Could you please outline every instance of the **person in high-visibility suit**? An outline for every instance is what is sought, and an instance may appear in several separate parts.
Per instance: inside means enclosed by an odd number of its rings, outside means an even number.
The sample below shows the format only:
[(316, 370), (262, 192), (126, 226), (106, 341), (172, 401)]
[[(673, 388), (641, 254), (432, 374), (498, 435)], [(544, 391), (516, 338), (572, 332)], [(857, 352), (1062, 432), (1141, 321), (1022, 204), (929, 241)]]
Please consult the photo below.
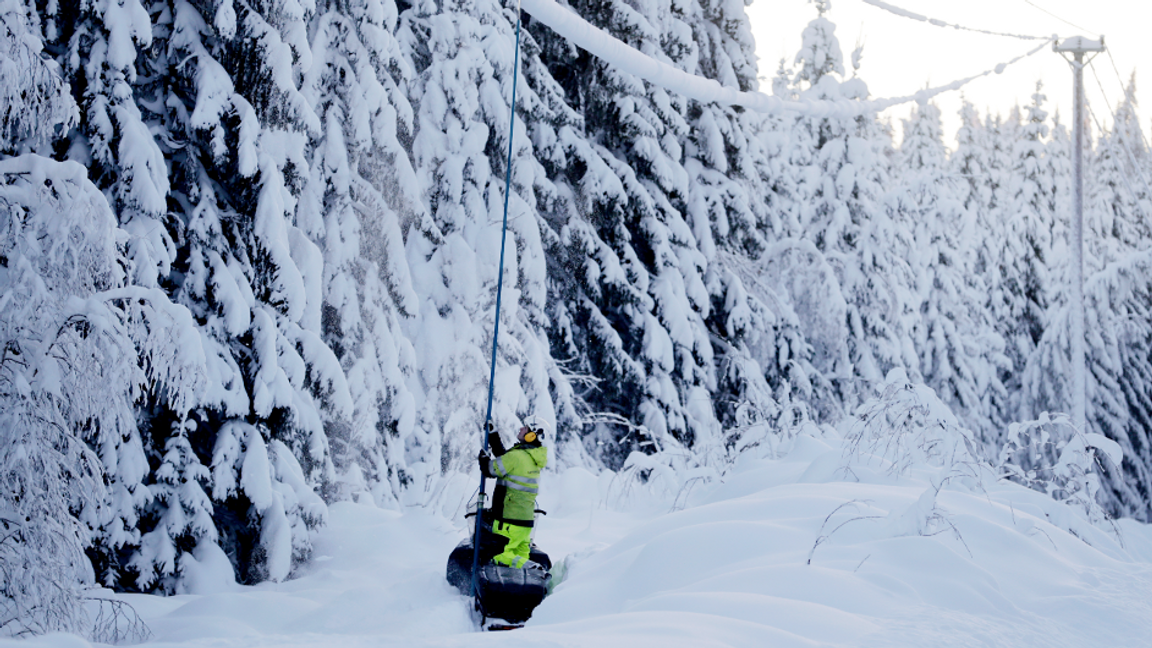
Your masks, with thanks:
[(497, 480), (491, 510), (493, 532), (507, 539), (503, 551), (492, 558), (495, 563), (516, 568), (540, 566), (529, 560), (539, 475), (547, 463), (548, 453), (543, 441), (549, 427), (543, 419), (533, 416), (519, 429), (516, 445), (505, 451), (498, 433), (493, 430), (489, 432), (490, 455), (482, 451), (478, 458), (481, 472)]

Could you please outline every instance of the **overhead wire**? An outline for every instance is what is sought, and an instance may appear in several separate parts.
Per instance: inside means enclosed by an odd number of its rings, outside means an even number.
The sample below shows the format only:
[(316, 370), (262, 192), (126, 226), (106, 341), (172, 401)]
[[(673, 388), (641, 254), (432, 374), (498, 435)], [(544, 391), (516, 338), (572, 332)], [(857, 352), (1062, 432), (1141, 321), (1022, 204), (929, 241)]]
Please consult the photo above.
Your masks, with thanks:
[(1005, 68), (1044, 49), (1054, 37), (1049, 37), (1029, 51), (983, 72), (945, 85), (922, 90), (906, 96), (872, 100), (787, 100), (755, 91), (742, 91), (735, 87), (722, 85), (714, 79), (694, 75), (663, 61), (658, 61), (590, 23), (574, 11), (551, 0), (523, 0), (524, 8), (535, 18), (569, 41), (620, 70), (678, 94), (705, 103), (738, 106), (759, 112), (779, 114), (790, 112), (819, 118), (840, 116), (853, 117), (884, 110), (893, 106), (914, 101), (924, 102), (944, 92), (955, 90), (978, 78), (1003, 72)]
[[(1046, 44), (1058, 38), (1054, 35), (1049, 37), (1031, 36), (972, 28), (932, 18), (894, 6), (881, 0), (860, 0), (866, 4), (879, 8), (895, 15), (941, 27), (991, 35), (1027, 40), (1044, 40)], [(1150, 199), (1152, 199), (1152, 186), (1125, 137), (1119, 137), (1120, 142), (1126, 153), (1132, 166), (1139, 175)], [(1096, 33), (1061, 17), (1030, 0), (1024, 0), (1027, 4), (1061, 22), (1087, 33)], [(1138, 209), (1147, 217), (1143, 206), (1127, 174), (1121, 174), (1128, 189)], [(1110, 113), (1115, 114), (1098, 74), (1093, 64), (1088, 62)], [(1106, 49), (1110, 62), (1121, 88), (1122, 93), (1126, 93), (1126, 88), (1110, 50)], [(1039, 50), (1032, 50), (1026, 54), (997, 67), (995, 71), (1000, 74), (1004, 67), (1034, 53)], [(1085, 102), (1098, 130), (1103, 133), (1102, 124), (1089, 104)], [(1137, 128), (1145, 149), (1149, 150), (1149, 144), (1142, 129)], [(961, 80), (958, 85), (963, 85), (976, 77)], [(934, 89), (929, 96), (934, 96), (943, 90)], [(902, 103), (899, 98), (894, 101)], [(894, 100), (879, 100), (885, 102)]]
[(1048, 15), (1057, 20), (1084, 32), (1098, 34), (1100, 33), (1087, 29), (1069, 21), (1059, 16), (1030, 0), (1024, 0), (1025, 3)]
[(898, 16), (931, 24), (935, 26), (990, 35), (1026, 40), (1051, 40), (1051, 36), (1041, 36), (1025, 35), (987, 30), (969, 27), (933, 18), (916, 13), (879, 0), (860, 0), (863, 2)]

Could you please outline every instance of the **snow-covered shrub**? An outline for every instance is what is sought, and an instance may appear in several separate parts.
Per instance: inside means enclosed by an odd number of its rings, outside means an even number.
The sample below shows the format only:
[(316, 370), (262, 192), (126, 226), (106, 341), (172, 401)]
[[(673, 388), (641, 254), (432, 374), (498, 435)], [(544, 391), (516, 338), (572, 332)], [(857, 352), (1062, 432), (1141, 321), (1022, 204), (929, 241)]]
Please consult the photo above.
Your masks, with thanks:
[(75, 506), (93, 507), (103, 492), (97, 459), (72, 432), (52, 397), (26, 384), (18, 385), (17, 367), (25, 360), (9, 345), (0, 364), (0, 543), (0, 636), (18, 636), (56, 631), (86, 632), (90, 623), (80, 602), (86, 585), (92, 582), (91, 567), (83, 550), (90, 536), (88, 528), (73, 516), (70, 509)]
[[(975, 435), (960, 424), (952, 411), (929, 386), (911, 382), (903, 369), (892, 369), (878, 388), (878, 395), (864, 402), (848, 422), (840, 471), (856, 479), (865, 478), (864, 468), (878, 467), (882, 471), (880, 479), (898, 478), (927, 479), (928, 485), (918, 498), (906, 506), (884, 510), (861, 511), (862, 502), (847, 502), (829, 513), (809, 554), (809, 564), (815, 549), (848, 523), (870, 519), (876, 525), (872, 532), (882, 537), (927, 536), (949, 533), (970, 552), (961, 532), (938, 502), (939, 493), (947, 487), (983, 490), (984, 477), (991, 477), (990, 465), (982, 455)], [(846, 507), (854, 514), (846, 520), (837, 515)]]
[(1094, 525), (1106, 521), (1109, 517), (1098, 501), (1097, 495), (1100, 490), (1101, 452), (1114, 465), (1119, 466), (1123, 456), (1119, 444), (1097, 433), (1082, 433), (1076, 429), (1066, 415), (1050, 416), (1045, 412), (1038, 420), (1010, 424), (1004, 446), (999, 453), (998, 466), (1003, 477), (1042, 492), (1083, 512)]
[(831, 430), (831, 426), (817, 424), (812, 418), (805, 403), (801, 401), (786, 400), (782, 403), (771, 402), (770, 406), (748, 402), (742, 403), (736, 407), (736, 427), (725, 431), (732, 441), (727, 458), (729, 463), (734, 462), (741, 454), (752, 453), (765, 458), (779, 458), (787, 453), (797, 435), (803, 433), (818, 438), (826, 436), (826, 430)]
[(76, 105), (68, 94), (58, 64), (41, 56), (42, 45), (36, 33), (40, 28), (38, 14), (21, 0), (3, 0), (0, 4), (0, 150), (14, 153), (26, 149), (35, 149), (55, 136), (58, 128), (68, 128), (78, 117)]
[(733, 427), (724, 430), (726, 444), (722, 447), (704, 447), (685, 448), (669, 436), (654, 438), (642, 447), (650, 452), (635, 451), (629, 454), (613, 481), (608, 494), (609, 501), (613, 503), (625, 500), (637, 489), (642, 489), (658, 501), (671, 501), (673, 510), (686, 506), (688, 496), (696, 487), (723, 478), (743, 456), (777, 459), (786, 454), (799, 434), (819, 438), (836, 435), (831, 426), (815, 423), (804, 401), (783, 398), (780, 403), (770, 397), (744, 400), (733, 407)]
[(826, 516), (808, 553), (807, 564), (811, 564), (816, 550), (823, 544), (831, 540), (838, 531), (853, 523), (867, 521), (872, 523), (871, 533), (879, 537), (890, 538), (916, 536), (936, 536), (950, 531), (953, 537), (971, 554), (962, 535), (946, 511), (938, 505), (937, 499), (945, 483), (931, 484), (916, 499), (906, 506), (893, 508), (886, 512), (868, 501), (852, 500), (839, 505)]
[[(0, 161), (0, 367), (0, 510), (4, 519), (0, 566), (5, 572), (3, 626), (11, 634), (57, 630), (85, 631), (88, 624), (79, 602), (85, 585), (92, 582), (92, 567), (83, 553), (95, 534), (117, 547), (130, 539), (148, 492), (140, 483), (146, 468), (132, 407), (144, 384), (182, 374), (187, 364), (170, 341), (165, 350), (152, 338), (172, 335), (173, 328), (158, 324), (155, 316), (171, 305), (158, 291), (136, 291), (123, 287), (124, 276), (117, 245), (121, 236), (103, 195), (87, 180), (84, 168), (74, 163), (60, 163), (32, 154)], [(171, 398), (184, 399), (186, 386), (172, 381)]]
[[(101, 195), (85, 180), (83, 168), (29, 155), (0, 161), (0, 477), (0, 637), (59, 631), (84, 631), (91, 625), (80, 602), (85, 585), (92, 581), (92, 570), (84, 551), (92, 530), (73, 514), (79, 510), (94, 518), (104, 493), (98, 458), (75, 432), (74, 424), (115, 426), (117, 416), (101, 417), (105, 412), (85, 412), (83, 399), (73, 399), (76, 374), (93, 365), (81, 361), (120, 350), (99, 309), (69, 298), (112, 285), (116, 277), (114, 222)], [(0, 1), (0, 150), (11, 153), (44, 145), (58, 127), (74, 122), (77, 111), (55, 67), (42, 59), (36, 14), (20, 1)], [(97, 376), (86, 375), (78, 395), (111, 387)]]
[(650, 455), (637, 451), (630, 454), (612, 482), (606, 499), (611, 505), (620, 506), (632, 499), (637, 490), (646, 491), (655, 501), (672, 502), (672, 509), (684, 507), (688, 495), (694, 487), (711, 481), (719, 476), (719, 472), (713, 467), (700, 465), (692, 453), (680, 448), (678, 452), (662, 452)]
[[(135, 242), (120, 228), (104, 194), (90, 181), (83, 165), (27, 154), (0, 160), (0, 466), (1, 569), (4, 573), (0, 623), (3, 634), (100, 630), (101, 616), (92, 623), (80, 601), (94, 576), (86, 550), (99, 546), (92, 554), (113, 553), (138, 541), (140, 513), (153, 496), (144, 483), (149, 468), (134, 409), (146, 395), (185, 412), (203, 386), (203, 353), (188, 310), (174, 305), (160, 289), (128, 286), (131, 264), (125, 255)], [(26, 5), (9, 2), (0, 4), (0, 75), (8, 88), (23, 88), (20, 101), (0, 97), (3, 126), (1, 151), (14, 152), (38, 150), (75, 121), (76, 107), (54, 65), (42, 59), (37, 20)]]
[(983, 457), (972, 433), (959, 425), (955, 417), (928, 386), (911, 384), (901, 370), (893, 370), (879, 389), (880, 395), (863, 404), (847, 430), (842, 470), (853, 476), (855, 467), (877, 463), (889, 476), (906, 477), (915, 472), (929, 479), (930, 485), (918, 502), (907, 509), (887, 515), (889, 528), (895, 535), (932, 534), (950, 529), (959, 534), (936, 504), (937, 493), (947, 485), (982, 489), (994, 465), (997, 476), (1031, 487), (1072, 508), (1054, 506), (1045, 510), (1054, 524), (1074, 532), (1083, 525), (1074, 519), (1081, 514), (1090, 524), (1099, 524), (1110, 519), (1096, 498), (1100, 488), (1101, 452), (1116, 466), (1123, 457), (1120, 445), (1099, 434), (1078, 432), (1063, 415), (1051, 417), (1044, 413), (1038, 420), (1010, 425), (997, 459)]
[(854, 464), (868, 464), (877, 459), (887, 473), (894, 476), (903, 476), (920, 467), (936, 468), (943, 480), (962, 476), (978, 478), (983, 461), (972, 433), (960, 426), (952, 411), (940, 400), (932, 389), (922, 384), (913, 384), (902, 369), (893, 369), (879, 388), (879, 395), (862, 404), (850, 425), (845, 441), (844, 468), (849, 471)]
[[(981, 456), (975, 434), (960, 425), (955, 415), (929, 386), (912, 383), (903, 369), (892, 369), (878, 389), (878, 395), (863, 403), (848, 424), (841, 467), (844, 474), (861, 479), (859, 468), (878, 465), (888, 477), (906, 478), (913, 476), (927, 478), (928, 486), (917, 500), (906, 507), (872, 515), (859, 514), (847, 522), (858, 519), (877, 519), (881, 525), (879, 533), (885, 537), (928, 536), (949, 532), (963, 545), (964, 539), (945, 510), (938, 506), (937, 499), (941, 490), (950, 485), (981, 490), (984, 477), (990, 476), (988, 462)], [(847, 521), (842, 522), (826, 535), (819, 536), (811, 551)]]

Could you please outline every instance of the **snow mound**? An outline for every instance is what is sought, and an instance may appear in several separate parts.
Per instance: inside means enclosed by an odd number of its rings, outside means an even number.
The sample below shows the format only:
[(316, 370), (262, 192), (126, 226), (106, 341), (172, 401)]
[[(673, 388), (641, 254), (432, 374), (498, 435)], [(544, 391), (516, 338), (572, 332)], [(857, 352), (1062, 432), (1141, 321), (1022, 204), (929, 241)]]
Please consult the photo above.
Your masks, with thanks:
[[(971, 470), (958, 445), (951, 456), (927, 453), (921, 462), (905, 466), (869, 444), (866, 426), (817, 437), (800, 434), (782, 459), (745, 456), (721, 478), (691, 491), (685, 509), (669, 512), (670, 502), (650, 498), (642, 484), (622, 489), (619, 476), (574, 470), (544, 476), (542, 506), (551, 512), (539, 524), (537, 543), (567, 570), (563, 580), (514, 639), (519, 646), (659, 647), (696, 646), (1142, 646), (1152, 631), (1152, 532), (1135, 521), (1091, 526), (1083, 511), (1036, 491)], [(332, 507), (329, 524), (316, 540), (313, 562), (289, 581), (248, 587), (219, 585), (217, 556), (204, 556), (205, 587), (198, 593), (169, 597), (125, 596), (154, 631), (150, 646), (440, 646), (493, 645), (511, 636), (476, 633), (465, 599), (444, 580), (445, 557), (467, 531), (459, 510), (450, 518), (425, 508), (391, 511), (345, 502)], [(20, 643), (0, 641), (0, 646), (74, 647), (88, 645), (74, 636), (54, 635)]]
[(538, 610), (529, 628), (534, 632), (636, 639), (654, 645), (765, 645), (1098, 646), (1139, 645), (1152, 627), (1152, 565), (1147, 563), (1152, 537), (1144, 526), (1124, 519), (1117, 526), (1120, 540), (1103, 530), (1082, 541), (1051, 521), (1059, 514), (1077, 514), (1042, 494), (1005, 481), (984, 485), (981, 489), (935, 488), (930, 470), (919, 476), (895, 477), (882, 470), (852, 469), (859, 482), (846, 474), (843, 450), (822, 440), (800, 436), (792, 453), (780, 461), (749, 460), (689, 508), (644, 523), (614, 545), (570, 567), (567, 579)]

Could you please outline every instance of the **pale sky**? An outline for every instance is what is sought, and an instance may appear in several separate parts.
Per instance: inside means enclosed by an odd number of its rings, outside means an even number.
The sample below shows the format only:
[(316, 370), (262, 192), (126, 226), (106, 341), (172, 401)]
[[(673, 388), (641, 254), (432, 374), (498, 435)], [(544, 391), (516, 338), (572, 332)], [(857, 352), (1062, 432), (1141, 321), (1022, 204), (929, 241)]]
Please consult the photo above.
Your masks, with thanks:
[[(1123, 95), (1118, 75), (1125, 84), (1134, 68), (1137, 72), (1137, 93), (1141, 122), (1147, 135), (1152, 105), (1152, 2), (1145, 0), (883, 0), (888, 4), (935, 19), (977, 29), (1040, 36), (1103, 35), (1116, 67), (1105, 51), (1084, 72), (1088, 102), (1106, 128), (1110, 120), (1109, 103), (1114, 107)], [(866, 81), (874, 98), (908, 95), (928, 85), (935, 86), (977, 74), (1035, 48), (1036, 42), (943, 28), (892, 14), (859, 0), (831, 0), (830, 20), (835, 23), (848, 74), (852, 74), (850, 55), (858, 42), (865, 44), (859, 76)], [(961, 91), (984, 114), (989, 111), (1007, 114), (1015, 104), (1028, 105), (1038, 79), (1043, 81), (1049, 115), (1058, 109), (1063, 124), (1071, 123), (1072, 99), (1072, 72), (1060, 55), (1047, 48), (997, 74), (973, 81)], [(754, 0), (747, 9), (757, 45), (762, 91), (768, 92), (781, 56), (791, 65), (799, 47), (801, 31), (818, 14), (810, 0)], [(961, 93), (952, 91), (935, 99), (943, 114), (946, 143), (954, 147)], [(885, 112), (892, 116), (898, 139), (902, 128), (900, 121), (911, 109), (906, 105)], [(1093, 67), (1104, 88), (1102, 95)]]

